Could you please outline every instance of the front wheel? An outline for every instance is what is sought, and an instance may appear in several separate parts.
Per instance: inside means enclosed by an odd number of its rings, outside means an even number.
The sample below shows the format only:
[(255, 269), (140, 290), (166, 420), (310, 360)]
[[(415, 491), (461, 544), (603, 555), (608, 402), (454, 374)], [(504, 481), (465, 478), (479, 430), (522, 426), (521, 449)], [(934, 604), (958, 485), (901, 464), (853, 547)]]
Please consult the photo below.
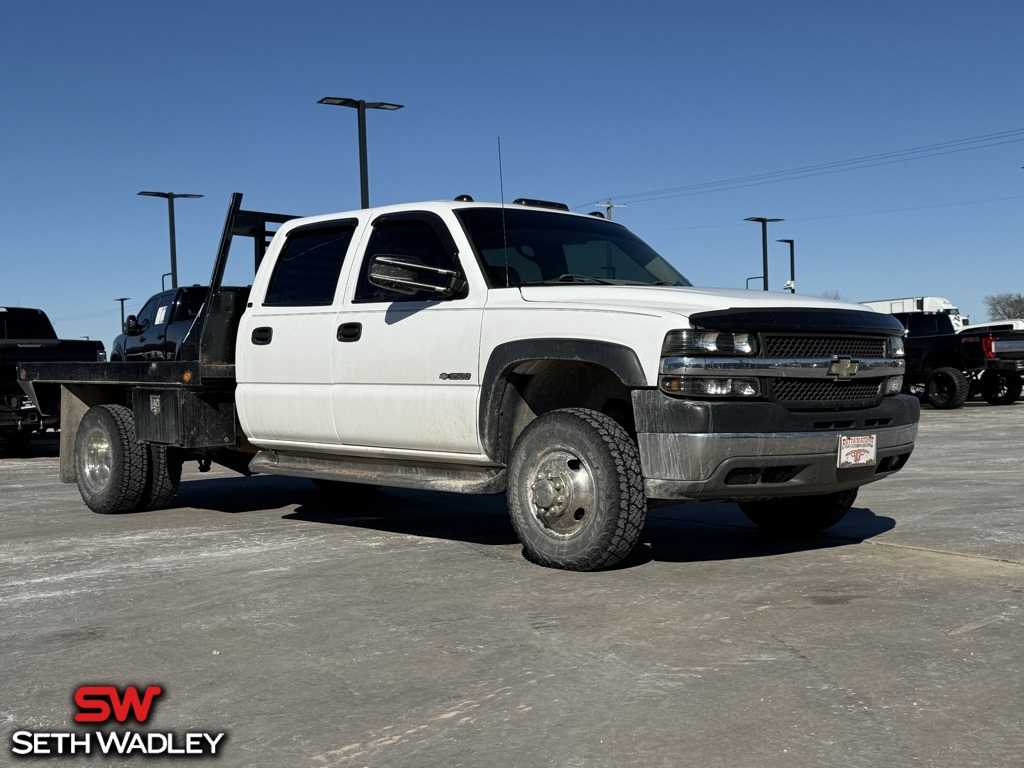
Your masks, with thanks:
[(545, 413), (527, 426), (515, 444), (508, 472), (507, 498), (512, 523), (529, 560), (550, 567), (584, 571), (610, 567), (631, 553), (640, 536), (646, 513), (646, 502), (637, 446), (623, 427), (606, 415), (590, 409), (570, 408)]
[(776, 534), (800, 536), (816, 534), (838, 523), (848, 512), (857, 496), (857, 488), (834, 493), (817, 495), (743, 502), (739, 502), (740, 509), (749, 520), (765, 531)]
[(95, 512), (107, 514), (139, 510), (146, 501), (150, 487), (149, 483), (150, 459), (147, 447), (136, 441), (132, 410), (124, 406), (105, 404), (92, 407), (84, 416), (79, 426), (75, 444), (75, 461), (77, 485), (87, 506)]
[(932, 406), (937, 409), (953, 409), (960, 408), (966, 401), (969, 391), (969, 384), (965, 374), (959, 369), (952, 367), (942, 367), (933, 370), (928, 376), (925, 385), (925, 397)]
[(989, 370), (982, 374), (980, 382), (981, 394), (988, 403), (994, 405), (1007, 405), (1015, 403), (1020, 396), (1024, 387), (1020, 374), (1011, 371)]

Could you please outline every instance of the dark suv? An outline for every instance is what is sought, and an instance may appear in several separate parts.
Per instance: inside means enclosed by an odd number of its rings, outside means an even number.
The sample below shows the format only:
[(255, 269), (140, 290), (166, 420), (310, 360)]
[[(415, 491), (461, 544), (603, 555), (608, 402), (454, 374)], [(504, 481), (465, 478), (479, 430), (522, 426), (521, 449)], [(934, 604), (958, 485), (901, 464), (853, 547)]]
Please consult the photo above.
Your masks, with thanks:
[(208, 288), (199, 284), (160, 292), (148, 300), (137, 315), (129, 315), (124, 323), (123, 333), (114, 340), (110, 356), (110, 361), (176, 360), (179, 346), (186, 335), (207, 296)]

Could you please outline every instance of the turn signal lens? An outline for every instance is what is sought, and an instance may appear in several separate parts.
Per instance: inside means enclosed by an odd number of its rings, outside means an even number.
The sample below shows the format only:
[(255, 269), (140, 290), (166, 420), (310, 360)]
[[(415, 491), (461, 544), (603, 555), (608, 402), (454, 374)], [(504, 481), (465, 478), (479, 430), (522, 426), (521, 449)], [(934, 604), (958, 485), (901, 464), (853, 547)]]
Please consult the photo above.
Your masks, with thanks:
[(661, 390), (674, 395), (705, 397), (756, 397), (760, 395), (760, 388), (758, 379), (718, 378), (694, 377), (689, 378), (670, 376), (662, 376), (659, 381)]

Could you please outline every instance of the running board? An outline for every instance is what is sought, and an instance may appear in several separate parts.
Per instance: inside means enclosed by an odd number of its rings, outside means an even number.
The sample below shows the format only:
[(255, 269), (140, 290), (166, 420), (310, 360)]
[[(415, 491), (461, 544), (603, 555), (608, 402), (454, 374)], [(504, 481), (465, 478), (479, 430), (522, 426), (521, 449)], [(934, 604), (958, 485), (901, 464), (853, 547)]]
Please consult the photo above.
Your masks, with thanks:
[(474, 494), (486, 494), (499, 493), (505, 490), (506, 469), (502, 467), (482, 467), (467, 465), (432, 463), (419, 463), (398, 460), (388, 461), (372, 458), (341, 456), (326, 458), (322, 455), (265, 451), (259, 451), (249, 464), (249, 470), (255, 474), (269, 474), (414, 489)]

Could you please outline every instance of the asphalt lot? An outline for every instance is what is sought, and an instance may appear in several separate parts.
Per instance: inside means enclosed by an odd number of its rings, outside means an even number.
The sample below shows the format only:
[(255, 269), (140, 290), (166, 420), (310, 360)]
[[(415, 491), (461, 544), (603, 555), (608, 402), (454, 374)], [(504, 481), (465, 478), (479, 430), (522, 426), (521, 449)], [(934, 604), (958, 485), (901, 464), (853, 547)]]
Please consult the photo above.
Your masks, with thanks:
[[(951, 413), (924, 409), (917, 450), (905, 471), (862, 490), (853, 512), (827, 535), (794, 543), (769, 538), (752, 528), (733, 505), (682, 505), (651, 510), (638, 554), (617, 570), (586, 574), (546, 570), (524, 561), (500, 499), (387, 490), (344, 504), (322, 498), (307, 481), (188, 470), (173, 509), (122, 516), (98, 516), (84, 508), (75, 486), (57, 482), (56, 439), (36, 441), (28, 458), (0, 458), (0, 680), (1, 764), (24, 764), (10, 753), (15, 730), (73, 730), (73, 691), (82, 683), (159, 684), (165, 689), (145, 727), (152, 730), (228, 732), (218, 766), (419, 768), (428, 766), (617, 767), (1024, 766), (1024, 503), (1020, 500), (1024, 401), (1005, 408), (975, 402)], [(62, 765), (141, 765), (147, 759), (94, 757), (50, 758)]]

